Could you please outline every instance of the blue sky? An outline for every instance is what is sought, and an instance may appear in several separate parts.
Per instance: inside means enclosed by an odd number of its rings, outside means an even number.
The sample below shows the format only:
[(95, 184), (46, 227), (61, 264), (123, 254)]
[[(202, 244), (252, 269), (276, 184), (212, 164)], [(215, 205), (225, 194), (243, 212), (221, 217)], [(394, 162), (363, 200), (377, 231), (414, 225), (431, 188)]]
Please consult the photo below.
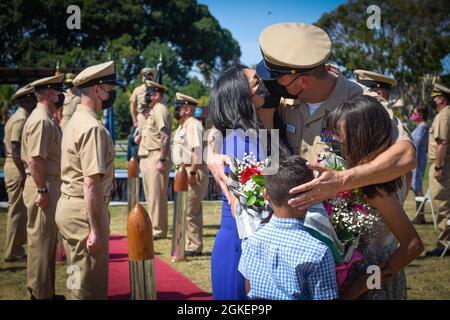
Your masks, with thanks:
[(275, 23), (284, 22), (299, 22), (312, 23), (319, 19), (324, 12), (329, 12), (345, 1), (340, 0), (317, 0), (313, 1), (297, 0), (210, 0), (198, 0), (199, 3), (208, 5), (209, 9), (212, 14), (219, 22), (221, 26), (230, 30), (234, 38), (239, 42), (242, 54), (241, 61), (245, 64), (250, 66), (259, 62), (262, 58), (259, 49), (258, 41), (260, 32), (266, 27)]

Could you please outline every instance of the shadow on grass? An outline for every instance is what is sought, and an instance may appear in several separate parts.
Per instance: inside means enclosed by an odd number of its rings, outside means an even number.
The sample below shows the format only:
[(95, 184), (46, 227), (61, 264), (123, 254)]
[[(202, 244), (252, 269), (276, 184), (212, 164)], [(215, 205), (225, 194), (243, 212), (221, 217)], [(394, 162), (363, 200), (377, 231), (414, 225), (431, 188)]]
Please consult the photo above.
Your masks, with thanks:
[(220, 225), (204, 225), (203, 228), (205, 229), (209, 229), (218, 230), (220, 227)]
[(4, 268), (0, 268), (0, 273), (5, 272), (19, 272), (25, 270), (26, 270), (26, 266), (12, 266), (10, 267)]

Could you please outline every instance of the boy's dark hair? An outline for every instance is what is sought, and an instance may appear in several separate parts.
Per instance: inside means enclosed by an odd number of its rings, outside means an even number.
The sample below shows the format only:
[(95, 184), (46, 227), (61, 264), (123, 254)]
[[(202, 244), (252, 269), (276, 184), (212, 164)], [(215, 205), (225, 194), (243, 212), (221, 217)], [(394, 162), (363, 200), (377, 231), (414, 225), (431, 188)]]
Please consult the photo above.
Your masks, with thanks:
[(280, 160), (278, 173), (271, 175), (265, 175), (264, 177), (267, 191), (274, 205), (278, 207), (281, 207), (287, 204), (288, 200), (295, 196), (294, 195), (289, 194), (289, 190), (295, 187), (310, 181), (314, 178), (312, 170), (307, 167), (305, 158), (295, 155)]

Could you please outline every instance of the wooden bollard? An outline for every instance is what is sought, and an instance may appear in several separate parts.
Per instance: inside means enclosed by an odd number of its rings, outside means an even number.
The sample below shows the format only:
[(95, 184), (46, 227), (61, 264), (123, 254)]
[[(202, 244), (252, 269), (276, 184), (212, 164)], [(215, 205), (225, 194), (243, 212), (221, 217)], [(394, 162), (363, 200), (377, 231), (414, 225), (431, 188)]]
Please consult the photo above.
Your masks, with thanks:
[[(154, 260), (154, 250), (152, 224), (148, 214), (144, 208), (139, 202), (139, 192), (135, 192), (134, 205), (129, 213), (127, 226), (130, 279), (131, 300), (156, 300), (156, 290)], [(137, 161), (133, 162), (130, 160), (128, 168), (129, 179), (138, 179), (138, 168)], [(135, 189), (139, 185), (139, 181), (136, 182)]]
[(128, 212), (130, 212), (132, 208), (134, 208), (136, 202), (139, 202), (139, 167), (138, 160), (133, 156), (128, 162), (128, 171), (127, 192), (128, 208)]
[(171, 251), (171, 261), (173, 262), (186, 261), (185, 252), (185, 232), (186, 218), (187, 202), (188, 180), (187, 172), (184, 165), (181, 165), (177, 170), (174, 181), (175, 200), (174, 203), (173, 228), (172, 244)]

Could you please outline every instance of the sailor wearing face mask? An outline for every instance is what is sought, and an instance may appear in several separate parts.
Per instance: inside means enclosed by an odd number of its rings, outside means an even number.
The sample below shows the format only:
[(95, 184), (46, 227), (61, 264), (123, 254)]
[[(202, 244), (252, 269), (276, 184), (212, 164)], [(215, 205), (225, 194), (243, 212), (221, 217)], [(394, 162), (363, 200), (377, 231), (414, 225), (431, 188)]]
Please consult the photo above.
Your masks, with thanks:
[(24, 203), (27, 209), (28, 220), (27, 229), (27, 286), (31, 299), (53, 299), (55, 292), (55, 260), (57, 236), (57, 227), (55, 221), (55, 214), (56, 204), (60, 194), (61, 132), (52, 115), (63, 106), (64, 98), (62, 85), (63, 86), (64, 74), (37, 80), (30, 84), (34, 86), (37, 102), (37, 106), (31, 113), (26, 122), (22, 133), (21, 154), (27, 176), (25, 183), (23, 194)]
[(114, 145), (109, 133), (99, 120), (99, 113), (104, 109), (112, 107), (116, 96), (114, 88), (116, 77), (114, 63), (111, 61), (86, 68), (72, 81), (81, 91), (81, 102), (77, 105), (76, 110), (66, 126), (62, 142), (61, 177), (62, 182), (61, 193), (57, 208), (56, 221), (64, 242), (67, 258), (67, 265), (76, 267), (80, 281), (80, 287), (73, 286), (67, 288), (66, 297), (70, 299), (107, 299), (108, 295), (109, 217), (108, 207), (114, 178)]
[(154, 238), (166, 238), (168, 229), (168, 194), (169, 172), (171, 167), (170, 152), (171, 117), (167, 106), (162, 102), (164, 95), (168, 88), (160, 84), (148, 80), (150, 96), (150, 100), (147, 110), (144, 111), (145, 120), (143, 125), (139, 131), (139, 135), (135, 137), (135, 142), (139, 145), (138, 154), (140, 158), (140, 168), (143, 178), (144, 191), (148, 205), (148, 212), (151, 218)]
[[(257, 67), (257, 73), (264, 80), (275, 80), (273, 91), (285, 98), (291, 99), (291, 103), (285, 103), (279, 110), (289, 145), (293, 152), (305, 158), (312, 164), (316, 164), (319, 155), (327, 148), (327, 143), (322, 138), (325, 116), (341, 104), (356, 96), (366, 94), (382, 100), (377, 94), (368, 88), (327, 69), (326, 63), (331, 53), (332, 44), (329, 36), (324, 30), (312, 25), (301, 23), (280, 23), (268, 27), (262, 31), (259, 41), (263, 59)], [(391, 110), (387, 110), (392, 120), (394, 132), (391, 147), (362, 168), (358, 167), (340, 172), (328, 172), (309, 184), (295, 188), (290, 192), (295, 193), (306, 192), (288, 202), (295, 207), (306, 208), (312, 204), (332, 197), (339, 192), (367, 185), (390, 181), (406, 173), (415, 166), (415, 148), (408, 133), (400, 122), (393, 114)], [(315, 165), (314, 169), (323, 170)]]
[(194, 108), (199, 104), (197, 100), (181, 93), (176, 93), (175, 112), (175, 117), (178, 121), (179, 125), (175, 132), (173, 139), (172, 152), (172, 159), (175, 165), (180, 165), (184, 164), (188, 173), (189, 185), (187, 197), (186, 226), (185, 256), (190, 256), (201, 255), (203, 247), (203, 228), (202, 201), (206, 195), (208, 184), (208, 172), (206, 164), (202, 161), (203, 147), (203, 127), (201, 122), (193, 117)]

